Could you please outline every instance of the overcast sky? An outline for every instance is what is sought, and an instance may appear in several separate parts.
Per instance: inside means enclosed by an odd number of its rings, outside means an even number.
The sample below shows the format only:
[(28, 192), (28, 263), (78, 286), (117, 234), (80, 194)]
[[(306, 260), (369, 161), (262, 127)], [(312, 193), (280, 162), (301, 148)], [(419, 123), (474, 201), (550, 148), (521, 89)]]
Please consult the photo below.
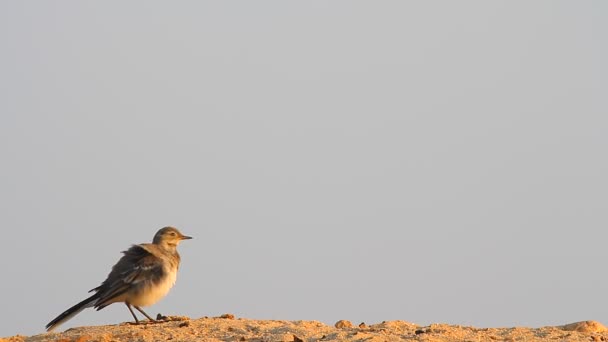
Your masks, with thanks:
[[(370, 323), (399, 319), (423, 325), (435, 322), (481, 326), (543, 326), (590, 319), (608, 323), (608, 275), (606, 271), (608, 227), (608, 1), (333, 1), (287, 2), (39, 1), (0, 1), (0, 211), (1, 223), (0, 336), (42, 333), (46, 322), (88, 295), (87, 291), (102, 282), (123, 251), (133, 243), (149, 242), (158, 228), (172, 224), (195, 238), (180, 245), (182, 263), (176, 286), (166, 298), (147, 310), (150, 314), (212, 316), (228, 313), (252, 319), (319, 320), (330, 325), (340, 319)], [(99, 312), (88, 309), (62, 327), (118, 323), (133, 319), (124, 305), (113, 305)]]

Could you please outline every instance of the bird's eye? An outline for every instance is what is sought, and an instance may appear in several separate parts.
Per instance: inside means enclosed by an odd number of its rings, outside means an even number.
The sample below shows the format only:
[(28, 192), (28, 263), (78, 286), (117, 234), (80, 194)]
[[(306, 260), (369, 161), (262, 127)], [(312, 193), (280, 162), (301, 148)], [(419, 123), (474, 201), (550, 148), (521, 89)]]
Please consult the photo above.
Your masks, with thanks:
[(171, 236), (175, 236), (177, 234), (175, 232), (171, 232), (170, 234)]

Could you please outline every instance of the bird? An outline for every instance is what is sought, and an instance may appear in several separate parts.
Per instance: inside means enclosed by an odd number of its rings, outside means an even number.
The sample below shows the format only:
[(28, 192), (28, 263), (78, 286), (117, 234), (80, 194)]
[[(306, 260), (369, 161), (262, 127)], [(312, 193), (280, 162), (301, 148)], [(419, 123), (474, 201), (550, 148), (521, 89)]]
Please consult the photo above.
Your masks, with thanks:
[(152, 305), (165, 296), (175, 283), (180, 261), (180, 256), (176, 249), (179, 243), (192, 237), (184, 235), (176, 228), (168, 226), (157, 231), (153, 238), (152, 243), (145, 243), (134, 245), (122, 253), (124, 254), (112, 268), (106, 279), (97, 287), (90, 290), (94, 294), (66, 310), (46, 325), (47, 332), (51, 332), (63, 323), (72, 318), (86, 308), (93, 307), (98, 311), (113, 303), (124, 302), (138, 325), (139, 321), (132, 308), (133, 307), (151, 321), (156, 321), (141, 309), (142, 306)]

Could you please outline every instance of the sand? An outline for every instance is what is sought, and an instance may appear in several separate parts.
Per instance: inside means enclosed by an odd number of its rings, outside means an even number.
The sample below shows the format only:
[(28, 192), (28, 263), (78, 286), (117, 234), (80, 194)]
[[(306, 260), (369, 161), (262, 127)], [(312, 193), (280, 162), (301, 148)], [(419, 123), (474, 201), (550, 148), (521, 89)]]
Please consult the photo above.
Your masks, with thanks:
[(447, 341), (452, 342), (507, 341), (511, 342), (518, 341), (526, 342), (541, 341), (608, 341), (608, 329), (598, 322), (592, 321), (579, 322), (560, 326), (535, 328), (518, 327), (506, 328), (480, 328), (443, 324), (433, 324), (429, 326), (421, 326), (403, 321), (388, 321), (376, 324), (354, 324), (348, 321), (338, 321), (333, 327), (317, 321), (254, 320), (239, 318), (227, 314), (219, 317), (194, 319), (178, 316), (167, 317), (161, 322), (136, 325), (125, 323), (114, 325), (78, 327), (57, 333), (46, 333), (29, 337), (23, 336), (14, 336), (6, 338), (0, 338), (0, 342), (34, 342), (55, 341), (59, 342), (116, 341), (241, 341), (259, 342), (290, 341), (298, 342), (305, 341), (365, 341), (369, 342), (392, 341), (425, 341), (432, 342)]

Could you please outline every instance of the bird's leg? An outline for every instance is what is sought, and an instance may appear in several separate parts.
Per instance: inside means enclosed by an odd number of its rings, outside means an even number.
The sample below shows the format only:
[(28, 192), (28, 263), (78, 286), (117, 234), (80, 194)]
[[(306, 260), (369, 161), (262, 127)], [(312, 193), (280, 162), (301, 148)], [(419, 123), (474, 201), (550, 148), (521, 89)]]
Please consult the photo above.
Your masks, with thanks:
[(151, 322), (157, 321), (152, 318), (139, 307), (138, 306), (134, 306), (137, 310), (145, 316), (151, 321), (153, 321)]
[[(139, 321), (136, 316), (132, 310), (131, 305), (127, 302), (125, 302), (126, 305), (132, 315), (135, 320), (135, 323), (138, 324), (139, 324)], [(141, 311), (136, 305), (136, 307), (141, 313)]]

